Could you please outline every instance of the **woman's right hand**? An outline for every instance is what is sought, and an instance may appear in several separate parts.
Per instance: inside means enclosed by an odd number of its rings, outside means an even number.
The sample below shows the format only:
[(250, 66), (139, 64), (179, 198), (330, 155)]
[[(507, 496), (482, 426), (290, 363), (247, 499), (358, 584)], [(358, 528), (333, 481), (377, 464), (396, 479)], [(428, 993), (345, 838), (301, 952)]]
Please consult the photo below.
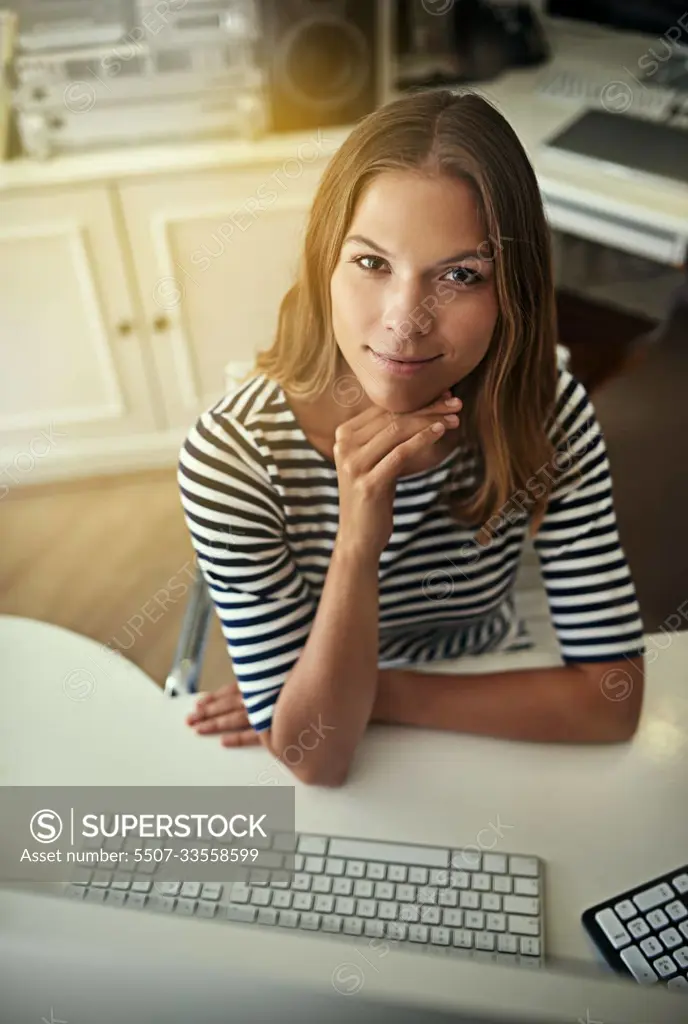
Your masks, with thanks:
[[(338, 547), (378, 561), (393, 531), (393, 506), (397, 477), (401, 475), (412, 458), (427, 449), (443, 436), (447, 429), (455, 429), (459, 422), (457, 414), (462, 404), (450, 404), (451, 394), (448, 390), (440, 399), (421, 409), (411, 413), (392, 414), (376, 405), (336, 428), (334, 451), (339, 487), (339, 523), (336, 543)], [(439, 422), (441, 430), (434, 430)]]

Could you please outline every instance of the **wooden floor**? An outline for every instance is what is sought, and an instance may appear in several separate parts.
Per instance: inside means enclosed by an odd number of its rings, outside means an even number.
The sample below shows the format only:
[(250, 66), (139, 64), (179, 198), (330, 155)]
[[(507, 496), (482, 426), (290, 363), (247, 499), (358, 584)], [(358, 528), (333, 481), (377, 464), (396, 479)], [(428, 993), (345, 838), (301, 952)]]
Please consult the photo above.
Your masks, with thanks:
[[(17, 489), (0, 501), (0, 614), (24, 616), (60, 625), (120, 650), (161, 685), (173, 659), (187, 597), (193, 556), (179, 500), (174, 469)], [(688, 342), (678, 350), (652, 353), (642, 365), (624, 363), (622, 347), (610, 344), (603, 359), (599, 347), (573, 346), (573, 371), (590, 385), (609, 444), (621, 532), (636, 582), (647, 631), (654, 631), (688, 596), (688, 542), (684, 527), (688, 497), (688, 404), (683, 396), (688, 375)], [(214, 613), (201, 679), (201, 689), (214, 690), (233, 677), (218, 619)]]
[[(172, 662), (190, 584), (194, 556), (179, 503), (175, 469), (16, 489), (0, 503), (0, 614), (24, 616), (60, 625), (119, 650), (162, 686)], [(214, 614), (204, 661), (201, 687), (212, 691), (234, 677), (217, 618)]]

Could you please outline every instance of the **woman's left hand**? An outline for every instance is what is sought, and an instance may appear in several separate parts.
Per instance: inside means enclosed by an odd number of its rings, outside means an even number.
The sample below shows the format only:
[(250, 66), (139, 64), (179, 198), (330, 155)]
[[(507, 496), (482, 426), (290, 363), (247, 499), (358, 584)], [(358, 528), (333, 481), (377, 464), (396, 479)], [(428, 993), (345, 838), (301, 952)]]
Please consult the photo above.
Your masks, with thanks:
[(198, 699), (195, 710), (187, 716), (186, 723), (195, 728), (197, 733), (203, 735), (220, 735), (222, 745), (230, 747), (256, 745), (260, 743), (259, 735), (250, 724), (242, 697), (236, 682), (231, 682), (213, 693), (204, 694)]

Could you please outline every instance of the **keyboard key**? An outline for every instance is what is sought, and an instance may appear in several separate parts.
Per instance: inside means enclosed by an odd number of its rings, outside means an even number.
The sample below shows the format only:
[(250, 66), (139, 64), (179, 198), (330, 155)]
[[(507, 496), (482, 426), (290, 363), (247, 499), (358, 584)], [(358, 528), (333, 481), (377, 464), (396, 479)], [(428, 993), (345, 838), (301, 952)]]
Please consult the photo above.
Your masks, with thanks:
[(421, 924), (409, 925), (409, 941), (417, 943), (425, 943), (428, 941), (429, 933), (428, 926)]
[(108, 888), (111, 882), (112, 876), (111, 872), (96, 871), (90, 884), (94, 887), (99, 888)]
[(679, 925), (679, 931), (688, 939), (688, 921), (682, 921)]
[(292, 833), (278, 833), (273, 836), (272, 847), (275, 850), (287, 853), (294, 853), (297, 848), (298, 838)]
[(369, 879), (359, 879), (354, 881), (353, 886), (353, 895), (358, 898), (368, 899), (372, 897), (374, 892), (374, 885)]
[(667, 928), (658, 935), (660, 941), (666, 949), (673, 949), (676, 947), (681, 945), (683, 941), (678, 931), (674, 928)]
[[(263, 908), (259, 911), (255, 906), (250, 906), (230, 904), (226, 909), (226, 918), (231, 921), (246, 923), (252, 923), (256, 920), (256, 916), (264, 913), (272, 908)], [(274, 923), (273, 919), (268, 923)], [(272, 911), (275, 915), (277, 911)]]
[(356, 908), (356, 912), (359, 917), (366, 918), (374, 918), (376, 913), (376, 902), (371, 900), (358, 900)]
[(275, 890), (272, 895), (271, 905), (278, 909), (289, 909), (292, 904), (293, 894), (291, 890)]
[[(257, 922), (263, 924), (270, 925), (274, 925), (277, 923), (278, 911), (272, 907), (264, 907), (259, 909), (258, 908)], [(236, 910), (243, 909), (238, 907), (237, 906)]]
[(537, 878), (539, 874), (538, 862), (536, 858), (531, 857), (513, 856), (509, 856), (509, 871), (511, 875), (516, 875)]
[(466, 871), (452, 871), (450, 875), (450, 886), (457, 889), (470, 889), (470, 874)]
[(466, 929), (453, 929), (453, 945), (460, 948), (473, 948), (473, 932)]
[(456, 850), (452, 851), (451, 860), (451, 867), (457, 870), (467, 870), (477, 872), (482, 870), (482, 856), (479, 851), (472, 849), (467, 849), (463, 850)]
[(406, 882), (407, 876), (407, 870), (406, 866), (398, 864), (392, 864), (388, 866), (387, 875), (387, 880), (398, 883), (402, 883)]
[(421, 866), (439, 868), (447, 868), (449, 864), (449, 851), (446, 849), (362, 840), (335, 838), (330, 840), (329, 852), (331, 856), (339, 856), (346, 859), (375, 860), (396, 864), (404, 864), (410, 866)]
[(497, 874), (507, 874), (507, 860), (506, 855), (487, 853), (483, 855), (482, 871)]
[[(511, 893), (514, 881), (508, 873), (503, 876), (498, 875), (492, 879), (492, 889), (497, 893)], [(525, 885), (532, 881), (529, 879), (515, 879), (516, 885)], [(537, 893), (523, 893), (524, 896), (535, 896)], [(517, 888), (513, 891), (518, 892)], [(532, 884), (537, 885), (534, 881)]]
[(332, 913), (334, 906), (334, 897), (331, 895), (319, 895), (315, 897), (314, 910), (319, 913), (329, 914)]
[(502, 898), (500, 895), (492, 893), (483, 893), (481, 897), (481, 909), (487, 911), (494, 912), (498, 912), (502, 911)]
[(673, 886), (680, 896), (681, 895), (688, 893), (688, 873), (683, 873), (671, 879)]
[(126, 906), (135, 909), (143, 909), (146, 905), (148, 898), (146, 894), (129, 892), (127, 895)]
[(374, 881), (384, 880), (386, 876), (386, 865), (381, 863), (376, 863), (368, 863), (366, 871), (366, 877)]
[(431, 928), (430, 933), (430, 941), (432, 944), (444, 946), (449, 946), (451, 942), (451, 931), (446, 927), (436, 926)]
[(200, 895), (202, 899), (209, 900), (220, 900), (222, 893), (222, 884), (208, 882), (203, 884)]
[(314, 874), (321, 874), (324, 872), (325, 864), (325, 860), (323, 857), (313, 856), (307, 856), (305, 863), (305, 871)]
[(626, 899), (616, 904), (614, 910), (618, 917), (623, 921), (628, 920), (636, 916), (637, 911), (634, 905), (630, 900)]
[(336, 896), (350, 896), (353, 891), (354, 882), (350, 878), (342, 877), (335, 877), (333, 880), (332, 893)]
[(650, 930), (649, 927), (643, 918), (638, 917), (628, 922), (626, 926), (629, 932), (634, 938), (639, 939), (649, 934)]
[(677, 973), (677, 968), (672, 958), (668, 956), (663, 956), (653, 962), (653, 966), (660, 977), (665, 978)]
[[(515, 878), (513, 890), (516, 895), (535, 897), (539, 897), (540, 889), (539, 882), (537, 879), (523, 878)], [(497, 882), (506, 882), (511, 883), (511, 879), (508, 877), (504, 879), (493, 879), (493, 887), (494, 891), (500, 891), (511, 892), (510, 884), (507, 889), (503, 890), (497, 886)]]
[(489, 875), (482, 873), (477, 873), (472, 875), (472, 888), (477, 891), (489, 891), (491, 888), (491, 880)]
[(596, 913), (595, 918), (597, 922), (615, 949), (619, 949), (629, 944), (631, 940), (627, 930), (611, 908), (606, 908)]
[(298, 853), (320, 856), (324, 856), (328, 851), (328, 838), (309, 835), (302, 835), (298, 837), (297, 847)]
[(398, 901), (408, 903), (416, 901), (416, 888), (414, 885), (404, 884), (399, 884), (396, 888), (395, 896)]
[[(450, 877), (451, 873), (445, 869), (433, 869), (429, 871), (429, 876), (426, 881), (432, 887), (446, 887), (450, 885)], [(426, 884), (422, 882), (418, 884)]]
[(488, 913), (486, 919), (486, 927), (488, 931), (502, 932), (506, 931), (506, 916), (501, 913)]
[(670, 887), (665, 883), (661, 883), (638, 893), (633, 897), (633, 901), (640, 911), (646, 912), (662, 904), (670, 901), (674, 898), (674, 894)]
[(72, 884), (67, 887), (64, 894), (67, 898), (79, 900), (83, 899), (87, 890), (82, 886)]
[(318, 913), (302, 913), (301, 915), (299, 924), (300, 928), (313, 931), (319, 930), (321, 921), (321, 915)]
[(429, 907), (425, 906), (421, 908), (421, 923), (428, 925), (439, 925), (441, 918), (441, 908), (432, 906)]
[(424, 885), (428, 883), (428, 869), (423, 867), (418, 867), (414, 866), (409, 868), (408, 877), (408, 882), (417, 885)]
[(532, 917), (518, 916), (512, 915), (508, 917), (508, 930), (514, 934), (523, 935), (538, 936), (540, 931), (538, 918)]
[(641, 941), (640, 947), (645, 956), (649, 957), (653, 957), (657, 956), (663, 952), (663, 948), (661, 944), (655, 936), (651, 936)]
[(256, 869), (250, 872), (249, 881), (252, 886), (268, 886), (270, 879), (270, 872), (265, 869)]
[(338, 876), (343, 876), (345, 869), (345, 861), (340, 858), (335, 858), (329, 857), (325, 863), (325, 873), (329, 875)]
[(398, 911), (399, 907), (397, 903), (393, 901), (380, 901), (378, 904), (378, 917), (382, 920), (393, 920), (397, 919)]
[(438, 903), (440, 906), (453, 907), (457, 907), (459, 898), (458, 893), (455, 889), (440, 889), (438, 892)]
[(286, 889), (290, 887), (291, 881), (293, 877), (288, 871), (279, 870), (272, 872), (270, 879), (270, 885), (274, 888)]
[(668, 925), (669, 919), (662, 909), (657, 908), (646, 915), (646, 919), (649, 925), (657, 930)]
[(509, 954), (514, 954), (518, 952), (518, 940), (515, 935), (510, 934), (499, 934), (497, 937), (497, 947), (499, 952)]
[(294, 874), (291, 880), (291, 886), (292, 890), (303, 892), (310, 890), (312, 876), (302, 872)]
[(479, 909), (480, 903), (480, 894), (470, 891), (461, 891), (460, 894), (459, 904), (462, 909), (469, 910), (475, 910)]
[(154, 893), (149, 900), (149, 907), (154, 910), (166, 913), (171, 913), (174, 909), (176, 900), (175, 898)]
[(475, 948), (477, 949), (489, 951), (494, 950), (496, 945), (496, 937), (494, 933), (483, 931), (478, 931), (475, 936)]
[(193, 916), (195, 913), (197, 905), (197, 900), (186, 898), (181, 898), (177, 900), (175, 912), (182, 916)]
[(481, 911), (467, 911), (465, 915), (465, 924), (466, 928), (477, 930), (482, 930), (485, 925), (485, 914)]
[(314, 893), (325, 894), (329, 893), (331, 890), (333, 882), (333, 878), (331, 876), (323, 875), (312, 877), (311, 888)]
[(335, 913), (337, 914), (346, 916), (353, 915), (355, 911), (355, 901), (351, 897), (337, 897), (335, 908)]
[(123, 906), (127, 895), (123, 890), (112, 890), (107, 891), (106, 901), (108, 905)]
[(322, 920), (322, 926), (321, 924), (322, 931), (336, 933), (340, 932), (342, 927), (342, 918), (334, 914), (330, 915), (325, 915)]
[(360, 917), (348, 917), (344, 920), (343, 927), (343, 932), (350, 935), (356, 935), (360, 936), (363, 932), (365, 922)]
[(389, 900), (393, 899), (395, 894), (395, 888), (393, 884), (389, 882), (378, 882), (375, 886), (375, 899)]
[(539, 939), (528, 937), (520, 937), (520, 953), (525, 956), (531, 956), (536, 957), (540, 956), (541, 950), (541, 943)]
[(424, 886), (417, 889), (417, 899), (420, 904), (425, 905), (437, 905), (439, 889), (432, 886)]
[[(365, 865), (363, 861), (357, 860), (351, 860), (346, 863), (345, 872), (348, 877), (359, 879), (365, 876)], [(390, 873), (392, 869), (393, 865), (388, 868), (388, 878), (391, 877)]]
[(200, 895), (201, 889), (201, 883), (188, 881), (187, 882), (183, 882), (180, 895), (185, 898), (197, 899)]
[(282, 927), (296, 928), (299, 920), (299, 913), (293, 910), (280, 910), (278, 918), (278, 925)]
[(311, 911), (313, 907), (314, 898), (312, 893), (297, 892), (294, 896), (292, 904), (292, 909), (300, 911)]
[(679, 990), (688, 991), (688, 980), (682, 976), (678, 976), (668, 981), (667, 986), (668, 989), (674, 989)]
[(272, 890), (265, 888), (256, 888), (252, 890), (251, 901), (252, 904), (258, 906), (269, 906), (272, 896)]
[(537, 898), (516, 896), (503, 896), (503, 909), (505, 913), (521, 914), (528, 916), (537, 916), (539, 913), (539, 901)]
[(408, 932), (408, 925), (402, 922), (396, 921), (388, 921), (385, 928), (386, 936), (387, 937), (394, 940), (402, 941), (406, 940)]
[(364, 932), (367, 937), (376, 938), (381, 938), (384, 934), (385, 922), (376, 919), (374, 920), (366, 920), (364, 927)]
[(218, 906), (216, 902), (205, 901), (201, 900), (198, 905), (197, 916), (200, 917), (210, 919), (214, 918), (218, 910)]
[(451, 927), (461, 928), (463, 924), (463, 911), (459, 910), (450, 909), (448, 910), (444, 910), (442, 916), (442, 922), (444, 926)]
[(631, 946), (621, 951), (620, 956), (623, 961), (635, 979), (642, 984), (652, 984), (658, 981), (656, 974), (639, 948), (635, 946)]
[(234, 883), (231, 887), (229, 895), (229, 898), (232, 903), (240, 904), (245, 904), (249, 902), (251, 891), (251, 889), (243, 883)]
[(399, 911), (399, 920), (400, 920), (406, 923), (420, 923), (421, 908), (415, 904), (401, 904)]
[(148, 879), (137, 879), (132, 882), (131, 889), (133, 892), (148, 893), (152, 890), (152, 881)]
[(682, 901), (678, 900), (675, 900), (665, 906), (664, 910), (672, 921), (677, 922), (684, 919), (688, 916), (688, 910)]
[(684, 969), (688, 969), (688, 946), (685, 946), (678, 950), (673, 953), (673, 957), (680, 967)]

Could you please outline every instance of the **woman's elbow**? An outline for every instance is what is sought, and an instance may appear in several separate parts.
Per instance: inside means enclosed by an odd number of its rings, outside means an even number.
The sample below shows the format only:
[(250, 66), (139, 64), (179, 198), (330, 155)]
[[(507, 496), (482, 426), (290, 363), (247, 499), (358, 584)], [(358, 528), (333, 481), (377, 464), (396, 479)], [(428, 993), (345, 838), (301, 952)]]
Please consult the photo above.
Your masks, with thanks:
[(347, 782), (349, 774), (349, 766), (342, 767), (329, 764), (316, 764), (303, 762), (299, 765), (291, 767), (292, 773), (303, 783), (310, 786), (333, 788), (340, 788)]

